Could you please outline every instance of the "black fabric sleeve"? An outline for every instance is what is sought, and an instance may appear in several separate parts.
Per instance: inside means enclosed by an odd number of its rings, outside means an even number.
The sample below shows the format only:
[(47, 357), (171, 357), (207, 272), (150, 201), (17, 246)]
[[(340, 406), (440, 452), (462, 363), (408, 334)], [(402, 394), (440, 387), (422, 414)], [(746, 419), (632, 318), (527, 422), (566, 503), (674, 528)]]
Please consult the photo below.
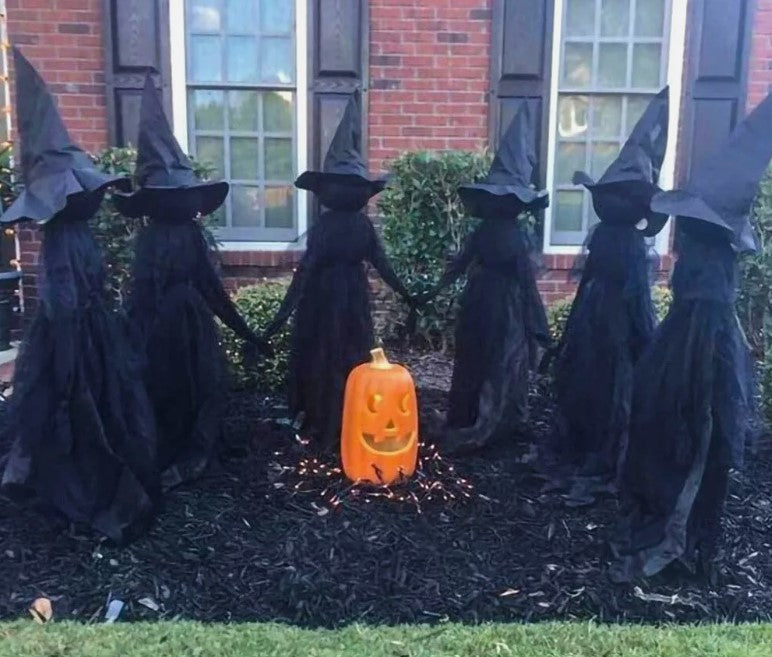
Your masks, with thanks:
[(425, 300), (430, 300), (439, 294), (442, 290), (450, 285), (458, 279), (468, 268), (475, 258), (477, 251), (475, 235), (476, 237), (476, 231), (465, 240), (460, 251), (451, 258), (447, 265), (443, 274), (438, 282), (434, 287), (427, 295)]
[(307, 250), (295, 270), (293, 277), (282, 302), (274, 317), (263, 331), (263, 337), (267, 339), (277, 332), (293, 313), (303, 295), (309, 276), (314, 270), (317, 257), (317, 247), (313, 231), (309, 236)]
[(240, 338), (245, 341), (255, 344), (260, 343), (261, 339), (251, 330), (224, 288), (222, 282), (209, 261), (207, 261), (201, 279), (199, 291), (214, 314)]
[(395, 272), (383, 246), (382, 242), (374, 227), (372, 227), (372, 239), (370, 255), (368, 259), (385, 283), (388, 285), (409, 304), (413, 305), (413, 300)]

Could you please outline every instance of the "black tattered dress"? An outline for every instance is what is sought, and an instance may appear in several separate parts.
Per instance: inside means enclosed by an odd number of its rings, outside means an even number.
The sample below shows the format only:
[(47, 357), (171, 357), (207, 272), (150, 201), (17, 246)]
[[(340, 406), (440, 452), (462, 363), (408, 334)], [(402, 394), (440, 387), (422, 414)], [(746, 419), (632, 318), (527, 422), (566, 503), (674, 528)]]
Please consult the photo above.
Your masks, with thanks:
[(597, 493), (611, 490), (615, 487), (620, 461), (627, 443), (634, 365), (654, 333), (656, 322), (651, 296), (646, 242), (641, 233), (632, 226), (599, 223), (594, 229), (588, 243), (588, 254), (584, 263), (581, 280), (556, 354), (555, 367), (555, 386), (560, 418), (555, 449), (556, 455), (567, 467), (570, 504), (590, 503)]
[(407, 293), (395, 274), (371, 221), (363, 213), (329, 210), (321, 215), (310, 233), (306, 252), (296, 271), (280, 310), (265, 332), (269, 336), (294, 313), (292, 328), (288, 383), (290, 413), (301, 421), (301, 432), (316, 439), (323, 448), (332, 449), (339, 443), (344, 390), (347, 376), (354, 367), (367, 361), (374, 340), (369, 288), (365, 262), (371, 263), (385, 282), (401, 296), (407, 299)]
[(24, 340), (16, 364), (8, 430), (14, 439), (1, 482), (6, 490), (30, 489), (41, 499), (55, 507), (74, 522), (84, 523), (118, 543), (125, 542), (143, 531), (153, 515), (159, 490), (153, 413), (141, 377), (141, 364), (131, 349), (125, 327), (104, 302), (104, 274), (101, 254), (86, 220), (94, 211), (78, 216), (77, 209), (67, 207), (44, 226), (41, 259), (43, 269), (40, 304)]
[(734, 309), (737, 276), (736, 256), (721, 230), (692, 220), (678, 220), (683, 225), (679, 237), (679, 254), (672, 277), (674, 304), (636, 367), (629, 442), (621, 480), (626, 515), (614, 546), (618, 558), (612, 567), (611, 576), (618, 581), (653, 575), (677, 559), (692, 569), (697, 564), (710, 571), (726, 494), (730, 467), (740, 465), (751, 427), (753, 378), (750, 353)]
[(145, 379), (158, 427), (159, 461), (164, 489), (201, 476), (216, 453), (222, 432), (222, 417), (228, 383), (226, 365), (219, 332), (215, 322), (216, 315), (240, 337), (248, 342), (257, 340), (231, 301), (214, 268), (211, 253), (200, 225), (193, 219), (153, 218), (138, 236), (128, 306), (130, 321), (146, 358)]
[(513, 219), (485, 219), (467, 239), (461, 251), (450, 264), (437, 288), (444, 287), (469, 269), (468, 281), (461, 295), (455, 338), (455, 357), (443, 446), (448, 451), (459, 452), (477, 449), (500, 437), (512, 436), (522, 429), (528, 417), (529, 369), (536, 360), (537, 348), (548, 344), (549, 338), (546, 314), (538, 291), (525, 236)]

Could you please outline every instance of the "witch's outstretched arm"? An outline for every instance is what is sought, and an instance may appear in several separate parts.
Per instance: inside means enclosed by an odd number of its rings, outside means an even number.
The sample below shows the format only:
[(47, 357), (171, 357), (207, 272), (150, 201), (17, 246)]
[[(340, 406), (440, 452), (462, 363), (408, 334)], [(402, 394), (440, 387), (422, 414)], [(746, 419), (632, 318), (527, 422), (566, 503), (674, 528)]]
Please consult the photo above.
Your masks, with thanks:
[(390, 287), (409, 305), (414, 306), (415, 302), (408, 292), (395, 272), (379, 237), (373, 228), (371, 253), (368, 259), (375, 268), (385, 283)]
[(208, 260), (204, 267), (204, 271), (201, 277), (201, 287), (200, 292), (213, 313), (240, 338), (246, 342), (260, 347), (264, 346), (264, 341), (255, 332), (251, 330), (224, 288), (220, 279)]
[(454, 282), (468, 269), (475, 257), (476, 253), (475, 232), (465, 240), (460, 251), (452, 257), (446, 266), (445, 271), (438, 282), (420, 301), (426, 302), (432, 299), (439, 294), (442, 290), (450, 285)]
[(282, 302), (274, 317), (263, 331), (262, 336), (267, 339), (274, 335), (286, 322), (294, 311), (303, 295), (310, 272), (314, 270), (315, 256), (315, 249), (309, 238), (309, 245), (303, 257), (295, 270), (293, 277)]

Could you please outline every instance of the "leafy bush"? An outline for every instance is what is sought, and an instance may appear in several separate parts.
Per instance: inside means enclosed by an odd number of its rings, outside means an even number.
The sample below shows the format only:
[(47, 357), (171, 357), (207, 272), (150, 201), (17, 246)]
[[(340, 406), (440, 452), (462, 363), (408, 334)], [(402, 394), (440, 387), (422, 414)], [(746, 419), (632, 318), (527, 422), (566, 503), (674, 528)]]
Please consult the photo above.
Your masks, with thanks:
[(664, 319), (668, 312), (672, 303), (673, 296), (672, 291), (668, 286), (662, 285), (657, 285), (652, 290), (652, 298), (657, 319), (660, 323)]
[(741, 260), (740, 269), (740, 287), (737, 304), (737, 312), (756, 361), (760, 398), (761, 410), (767, 421), (772, 423), (772, 168), (762, 181), (755, 203), (753, 212), (756, 230), (759, 240), (759, 248), (757, 253), (748, 255)]
[[(490, 157), (486, 154), (457, 151), (439, 153), (421, 152), (406, 153), (392, 163), (392, 182), (378, 200), (378, 207), (383, 219), (383, 236), (387, 252), (399, 277), (413, 295), (419, 295), (431, 289), (438, 281), (445, 267), (448, 254), (458, 251), (464, 239), (474, 228), (475, 222), (467, 217), (457, 193), (457, 188), (461, 183), (479, 180), (486, 174), (490, 164)], [(455, 315), (455, 299), (464, 283), (460, 281), (440, 295), (419, 314), (417, 334), (427, 345), (444, 347), (451, 341)], [(392, 312), (389, 317), (391, 330), (399, 329), (404, 313)]]
[(558, 300), (549, 305), (546, 309), (549, 330), (550, 336), (556, 345), (562, 337), (571, 309), (574, 299), (574, 295)]
[[(129, 276), (133, 259), (133, 240), (139, 229), (145, 225), (146, 218), (128, 218), (120, 215), (111, 201), (112, 192), (108, 190), (101, 207), (92, 220), (92, 226), (96, 238), (102, 247), (107, 275), (108, 294), (117, 305), (121, 304)], [(121, 147), (113, 147), (105, 150), (94, 157), (95, 164), (102, 170), (111, 174), (125, 174), (133, 176), (136, 163), (136, 149)], [(196, 175), (203, 180), (208, 178), (213, 169), (207, 165), (193, 161)], [(203, 220), (205, 226), (210, 226), (211, 218), (207, 217)], [(214, 240), (208, 230), (208, 240), (214, 244)]]
[[(241, 363), (241, 353), (242, 341), (228, 328), (222, 325), (221, 329), (224, 346), (235, 384), (241, 387), (253, 387), (265, 391), (275, 391), (284, 385), (288, 362), (290, 334), (289, 326), (285, 325), (270, 341), (275, 354), (269, 358), (260, 358), (255, 368), (247, 370)], [(283, 282), (265, 281), (258, 284), (242, 287), (233, 296), (233, 300), (250, 328), (259, 332), (268, 324), (278, 309), (287, 289), (287, 285)]]

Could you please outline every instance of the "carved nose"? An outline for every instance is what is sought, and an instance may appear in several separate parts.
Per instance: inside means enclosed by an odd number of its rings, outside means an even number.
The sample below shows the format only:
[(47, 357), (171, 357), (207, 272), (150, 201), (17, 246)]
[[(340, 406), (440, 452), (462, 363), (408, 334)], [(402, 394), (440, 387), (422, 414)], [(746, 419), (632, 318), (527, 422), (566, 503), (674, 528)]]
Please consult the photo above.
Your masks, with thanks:
[(396, 430), (396, 426), (393, 421), (393, 420), (390, 419), (385, 427), (386, 431), (394, 431)]

